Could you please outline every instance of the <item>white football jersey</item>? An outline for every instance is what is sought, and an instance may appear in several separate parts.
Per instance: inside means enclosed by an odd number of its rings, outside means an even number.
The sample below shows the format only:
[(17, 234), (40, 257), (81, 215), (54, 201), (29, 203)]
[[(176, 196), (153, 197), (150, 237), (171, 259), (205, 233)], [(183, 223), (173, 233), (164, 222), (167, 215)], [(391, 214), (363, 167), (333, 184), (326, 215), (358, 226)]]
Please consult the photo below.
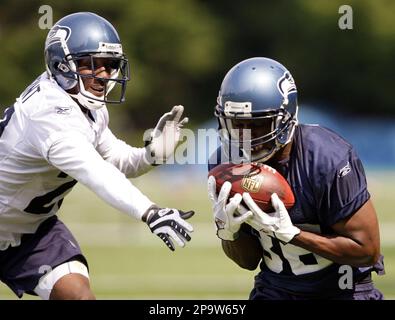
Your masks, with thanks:
[(44, 73), (31, 84), (5, 113), (5, 117), (0, 122), (0, 250), (4, 250), (9, 246), (16, 246), (20, 244), (21, 235), (25, 233), (34, 233), (41, 222), (57, 212), (65, 195), (70, 191), (77, 181), (85, 185), (110, 205), (138, 219), (153, 203), (135, 187), (126, 177), (138, 176), (152, 167), (144, 161), (145, 148), (133, 148), (115, 137), (108, 127), (108, 110), (104, 107), (97, 111), (83, 112), (77, 103), (53, 80)]

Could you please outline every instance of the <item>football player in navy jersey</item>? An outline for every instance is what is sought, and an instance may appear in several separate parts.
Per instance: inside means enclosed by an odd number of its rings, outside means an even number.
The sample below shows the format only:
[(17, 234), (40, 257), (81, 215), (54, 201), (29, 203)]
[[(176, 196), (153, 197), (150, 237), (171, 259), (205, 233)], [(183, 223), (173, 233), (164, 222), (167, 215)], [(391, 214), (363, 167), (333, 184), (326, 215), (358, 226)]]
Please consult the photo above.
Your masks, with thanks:
[(298, 124), (297, 88), (290, 72), (281, 64), (271, 59), (258, 57), (245, 60), (234, 66), (224, 77), (219, 93), (214, 115), (218, 118), (221, 146), (209, 160), (209, 170), (222, 162), (260, 162), (271, 166), (285, 177), (292, 188), (296, 201), (294, 206), (288, 211), (275, 193), (271, 198), (275, 212), (263, 212), (247, 192), (229, 197), (231, 185), (226, 181), (217, 195), (214, 176), (210, 176), (208, 182), (208, 193), (213, 206), (217, 235), (222, 241), (222, 247), (226, 255), (241, 267), (250, 270), (255, 270), (259, 263), (260, 271), (256, 276), (254, 286), (249, 299), (354, 299), (358, 300), (371, 299), (376, 300), (383, 299), (382, 293), (374, 287), (371, 277), (371, 272), (384, 273), (383, 258), (380, 253), (379, 225), (374, 207), (368, 191), (364, 168), (353, 146), (331, 130), (317, 125)]

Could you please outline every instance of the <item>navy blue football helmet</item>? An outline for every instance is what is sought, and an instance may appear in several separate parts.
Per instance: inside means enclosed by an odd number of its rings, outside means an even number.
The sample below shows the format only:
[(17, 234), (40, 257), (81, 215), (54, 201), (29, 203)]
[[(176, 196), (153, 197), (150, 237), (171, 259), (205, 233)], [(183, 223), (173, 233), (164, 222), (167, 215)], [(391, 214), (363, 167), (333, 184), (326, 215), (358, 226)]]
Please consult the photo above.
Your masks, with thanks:
[[(121, 41), (115, 28), (105, 19), (93, 13), (87, 12), (80, 12), (66, 16), (57, 22), (50, 30), (47, 36), (44, 50), (46, 67), (48, 74), (53, 77), (64, 90), (69, 90), (77, 86), (78, 90), (77, 94), (69, 94), (76, 99), (85, 107), (93, 110), (101, 108), (107, 103), (122, 103), (125, 99), (126, 84), (129, 79), (129, 68), (128, 61), (123, 53)], [(85, 90), (82, 80), (83, 77), (88, 78), (97, 78), (105, 84), (104, 91), (102, 96), (96, 96)], [(94, 72), (97, 67), (96, 62), (104, 59), (110, 74), (109, 78), (98, 77)], [(88, 74), (82, 74), (78, 72), (78, 67), (90, 61), (92, 73)], [(107, 96), (116, 84), (117, 86), (118, 97), (112, 100)]]
[[(241, 156), (243, 161), (267, 161), (280, 149), (290, 142), (298, 121), (297, 117), (298, 109), (296, 85), (289, 71), (281, 64), (271, 59), (261, 57), (257, 57), (242, 61), (229, 70), (224, 78), (220, 89), (214, 114), (218, 118), (220, 138), (224, 148), (228, 153), (230, 160), (234, 161), (234, 155)], [(233, 152), (236, 148), (238, 152)]]

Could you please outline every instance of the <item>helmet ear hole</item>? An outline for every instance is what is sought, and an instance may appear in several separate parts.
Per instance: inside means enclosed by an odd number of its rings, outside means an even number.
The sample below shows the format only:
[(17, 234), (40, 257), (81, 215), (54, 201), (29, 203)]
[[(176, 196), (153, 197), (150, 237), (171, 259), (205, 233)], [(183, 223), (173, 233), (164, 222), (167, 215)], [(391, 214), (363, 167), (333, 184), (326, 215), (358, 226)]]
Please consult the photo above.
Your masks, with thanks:
[(57, 61), (52, 64), (54, 69), (58, 70), (58, 65), (59, 67), (60, 62)]

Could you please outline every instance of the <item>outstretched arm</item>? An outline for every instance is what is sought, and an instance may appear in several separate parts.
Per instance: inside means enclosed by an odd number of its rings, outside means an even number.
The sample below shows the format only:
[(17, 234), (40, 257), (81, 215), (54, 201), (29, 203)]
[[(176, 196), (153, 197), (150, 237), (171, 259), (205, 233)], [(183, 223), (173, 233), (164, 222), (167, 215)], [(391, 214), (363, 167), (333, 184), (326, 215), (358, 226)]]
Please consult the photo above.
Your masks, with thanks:
[(180, 131), (184, 124), (188, 123), (188, 118), (181, 118), (185, 107), (178, 105), (173, 107), (171, 111), (163, 114), (157, 123), (154, 129), (147, 130), (144, 135), (145, 147), (141, 148), (131, 147), (123, 141), (115, 137), (108, 127), (103, 131), (96, 149), (103, 158), (115, 166), (123, 173), (130, 178), (140, 176), (153, 168), (153, 166), (165, 163), (174, 153), (180, 138)]
[(88, 141), (81, 135), (64, 137), (53, 143), (48, 152), (48, 161), (53, 165), (63, 172), (69, 175), (86, 186), (94, 192), (101, 198), (113, 207), (147, 223), (148, 226), (152, 232), (162, 239), (171, 250), (175, 250), (173, 240), (182, 247), (191, 239), (189, 233), (193, 231), (192, 225), (184, 221), (193, 215), (193, 211), (184, 212), (176, 209), (165, 208), (161, 208), (157, 206), (138, 189), (116, 168), (102, 158)]
[(142, 148), (132, 147), (116, 137), (115, 136), (108, 127), (107, 127), (102, 134), (98, 145), (96, 149), (103, 159), (112, 164), (128, 177), (133, 178), (141, 175), (147, 172), (153, 168), (152, 165), (145, 161), (146, 149)]
[(143, 214), (154, 203), (137, 188), (113, 165), (103, 159), (95, 149), (82, 134), (67, 134), (53, 142), (48, 151), (48, 162), (70, 176), (90, 189), (111, 206), (140, 220)]

